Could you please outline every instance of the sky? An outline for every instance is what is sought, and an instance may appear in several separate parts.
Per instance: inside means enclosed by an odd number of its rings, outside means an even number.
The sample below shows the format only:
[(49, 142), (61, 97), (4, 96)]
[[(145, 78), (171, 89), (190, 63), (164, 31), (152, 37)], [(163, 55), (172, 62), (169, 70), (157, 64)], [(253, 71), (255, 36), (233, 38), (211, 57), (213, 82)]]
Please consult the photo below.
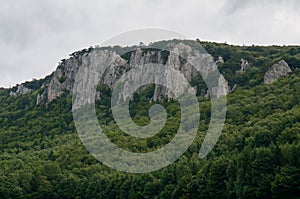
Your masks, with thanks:
[(84, 1), (80, 0), (64, 0), (60, 1), (46, 0), (0, 0), (0, 52), (1, 56), (0, 69), (0, 87), (10, 87), (29, 80), (42, 78), (52, 73), (56, 68), (60, 60), (68, 57), (72, 52), (92, 46), (99, 45), (108, 40), (112, 37), (121, 33), (136, 29), (153, 27), (175, 31), (192, 39), (198, 38), (204, 41), (226, 42), (230, 44), (245, 45), (300, 45), (300, 1), (296, 0), (188, 0), (91, 0)]

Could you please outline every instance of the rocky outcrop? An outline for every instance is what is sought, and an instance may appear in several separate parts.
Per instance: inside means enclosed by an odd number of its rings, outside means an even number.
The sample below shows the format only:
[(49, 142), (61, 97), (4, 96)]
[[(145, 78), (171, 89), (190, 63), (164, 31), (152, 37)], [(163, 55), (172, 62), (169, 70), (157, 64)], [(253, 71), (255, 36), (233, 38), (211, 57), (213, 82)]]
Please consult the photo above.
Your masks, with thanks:
[(243, 73), (247, 71), (247, 70), (251, 68), (251, 67), (248, 61), (244, 59), (241, 59), (241, 71), (240, 69), (241, 73)]
[(270, 84), (276, 81), (278, 78), (286, 76), (290, 73), (292, 72), (292, 71), (287, 63), (283, 60), (280, 61), (272, 66), (266, 73), (264, 77), (264, 83), (266, 84)]
[[(50, 82), (44, 91), (37, 96), (37, 105), (43, 102), (50, 102), (66, 92), (73, 92), (73, 88), (77, 72), (80, 74), (88, 75), (88, 83), (95, 85), (104, 84), (111, 88), (114, 87), (121, 76), (131, 69), (141, 65), (152, 63), (161, 64), (179, 71), (189, 82), (195, 77), (200, 77), (199, 73), (193, 66), (193, 64), (199, 64), (201, 67), (201, 77), (207, 78), (208, 74), (216, 70), (217, 66), (210, 55), (194, 51), (190, 46), (182, 43), (169, 43), (168, 46), (169, 51), (158, 50), (150, 46), (148, 47), (138, 47), (133, 51), (120, 55), (115, 51), (113, 49), (109, 50), (101, 48), (97, 48), (87, 51), (74, 53), (71, 58), (62, 61), (54, 73)], [(156, 76), (162, 79), (158, 80), (166, 85), (174, 86), (177, 88), (184, 88), (181, 81), (175, 78), (174, 77), (173, 73), (167, 73)], [(222, 95), (226, 95), (229, 91), (228, 84), (224, 77), (220, 77), (216, 86), (220, 86), (220, 89), (213, 88), (211, 95), (219, 97)], [(170, 98), (174, 98), (174, 93), (160, 85), (155, 85), (154, 91), (153, 100), (158, 100), (163, 97)], [(187, 55), (192, 62), (188, 62), (178, 55)], [(197, 89), (196, 87), (187, 89), (189, 93), (195, 93)], [(83, 82), (82, 86), (77, 84), (76, 88), (86, 88)], [(132, 79), (137, 79), (141, 77), (133, 75)], [(96, 99), (100, 99), (99, 91), (96, 95)], [(142, 78), (154, 78), (145, 76)], [(220, 63), (223, 59), (219, 58)], [(107, 64), (108, 68), (104, 69)]]
[(18, 85), (17, 88), (17, 90), (15, 92), (13, 91), (10, 92), (10, 96), (18, 96), (26, 94), (32, 92), (33, 90), (28, 88), (21, 84), (22, 85)]
[(226, 79), (222, 76), (220, 76), (218, 80), (218, 84), (215, 88), (214, 86), (211, 90), (208, 90), (205, 96), (208, 98), (210, 96), (215, 96), (217, 99), (221, 97), (222, 96), (226, 96), (229, 92), (230, 94), (231, 90)]
[(224, 64), (224, 60), (222, 56), (219, 56), (217, 62), (216, 60), (216, 64)]

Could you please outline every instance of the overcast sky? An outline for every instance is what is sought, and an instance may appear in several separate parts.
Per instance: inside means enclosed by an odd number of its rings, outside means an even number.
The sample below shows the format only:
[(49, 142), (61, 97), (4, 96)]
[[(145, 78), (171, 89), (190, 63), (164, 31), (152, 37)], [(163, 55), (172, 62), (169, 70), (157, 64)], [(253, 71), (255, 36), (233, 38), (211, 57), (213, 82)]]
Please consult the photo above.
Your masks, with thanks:
[(197, 38), (204, 40), (248, 45), (255, 44), (269, 45), (276, 44), (280, 45), (287, 44), (300, 44), (300, 1), (296, 0), (169, 0), (89, 0), (85, 1), (79, 0), (63, 0), (59, 1), (47, 0), (0, 0), (0, 52), (1, 56), (0, 69), (0, 87), (8, 87), (31, 79), (44, 77), (54, 71), (60, 59), (67, 58), (70, 53), (77, 50), (102, 43), (113, 36), (123, 32), (139, 28), (154, 27), (173, 30), (192, 38)]

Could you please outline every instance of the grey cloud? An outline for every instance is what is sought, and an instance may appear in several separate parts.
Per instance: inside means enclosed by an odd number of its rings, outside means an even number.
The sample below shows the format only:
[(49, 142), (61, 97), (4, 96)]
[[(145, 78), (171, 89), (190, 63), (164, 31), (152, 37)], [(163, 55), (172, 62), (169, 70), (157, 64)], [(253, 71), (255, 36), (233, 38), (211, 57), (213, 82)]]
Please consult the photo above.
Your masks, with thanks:
[(225, 11), (226, 9), (228, 13), (233, 13), (237, 12), (242, 11), (250, 7), (255, 8), (264, 7), (262, 8), (267, 8), (275, 6), (279, 6), (283, 9), (294, 10), (299, 11), (300, 1), (296, 0), (284, 0), (286, 1), (278, 0), (233, 0), (227, 0), (227, 2), (224, 7)]

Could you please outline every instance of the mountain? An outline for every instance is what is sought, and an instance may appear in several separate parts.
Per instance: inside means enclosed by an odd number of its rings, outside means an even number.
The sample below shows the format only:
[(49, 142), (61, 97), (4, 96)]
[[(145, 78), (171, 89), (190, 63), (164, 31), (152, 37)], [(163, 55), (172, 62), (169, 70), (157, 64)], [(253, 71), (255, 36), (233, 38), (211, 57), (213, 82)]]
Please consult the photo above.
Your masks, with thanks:
[[(296, 198), (300, 196), (300, 159), (300, 46), (241, 46), (189, 40), (173, 40), (152, 43), (146, 46), (119, 47), (92, 47), (72, 53), (68, 59), (61, 60), (56, 70), (45, 78), (24, 83), (8, 89), (0, 88), (0, 151), (0, 198), (7, 198), (225, 198)], [(144, 153), (156, 150), (168, 144), (175, 136), (181, 120), (181, 113), (179, 103), (173, 93), (161, 86), (152, 84), (141, 88), (131, 96), (129, 110), (134, 122), (140, 125), (146, 125), (150, 123), (148, 112), (151, 106), (157, 103), (163, 106), (168, 114), (165, 125), (159, 133), (152, 137), (139, 139), (123, 132), (114, 121), (110, 104), (112, 90), (121, 76), (138, 65), (152, 63), (160, 64), (177, 70), (187, 79), (198, 99), (200, 110), (200, 123), (197, 135), (191, 146), (176, 162), (165, 168), (154, 172), (142, 174), (133, 174), (116, 171), (96, 160), (86, 149), (77, 135), (72, 113), (72, 96), (77, 73), (89, 67), (101, 74), (99, 78), (90, 79), (96, 86), (96, 112), (99, 122), (108, 138), (117, 146), (126, 150), (138, 153)], [(211, 97), (227, 96), (227, 113), (224, 129), (214, 149), (204, 158), (199, 158), (198, 153), (209, 125), (211, 112)], [(209, 90), (204, 79), (217, 68), (222, 75), (218, 78), (218, 86), (222, 88)], [(193, 60), (205, 60), (202, 75), (189, 62), (173, 52), (190, 55)], [(181, 88), (181, 82), (166, 73), (159, 81)], [(193, 50), (199, 43), (210, 55), (195, 54)], [(98, 63), (110, 65), (106, 70), (97, 69)], [(167, 45), (170, 50), (164, 50)], [(132, 78), (139, 78), (133, 74)]]

